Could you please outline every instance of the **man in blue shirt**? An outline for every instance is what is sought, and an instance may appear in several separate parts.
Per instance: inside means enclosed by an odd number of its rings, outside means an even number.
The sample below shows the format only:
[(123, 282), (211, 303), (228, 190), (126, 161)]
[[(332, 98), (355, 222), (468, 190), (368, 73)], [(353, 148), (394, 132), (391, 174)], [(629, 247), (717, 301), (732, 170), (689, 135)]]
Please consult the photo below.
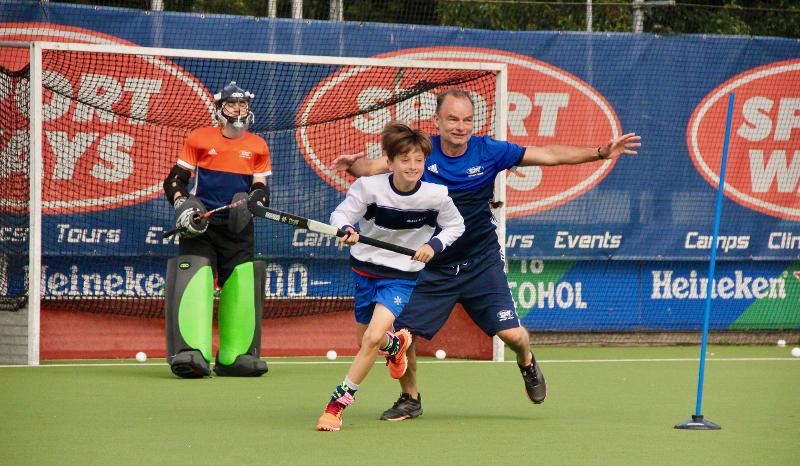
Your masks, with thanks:
[[(640, 137), (632, 133), (623, 135), (595, 148), (557, 145), (523, 147), (486, 136), (473, 136), (474, 105), (468, 92), (452, 88), (438, 95), (434, 123), (440, 135), (432, 138), (434, 152), (426, 159), (423, 180), (447, 186), (454, 203), (464, 219), (466, 230), (454, 244), (433, 258), (419, 274), (416, 287), (403, 313), (395, 322), (395, 328), (408, 328), (413, 335), (431, 339), (445, 323), (455, 305), (460, 303), (474, 322), (489, 336), (496, 335), (515, 352), (528, 397), (534, 404), (542, 403), (546, 396), (546, 381), (531, 350), (528, 330), (522, 326), (516, 311), (504, 268), (504, 261), (490, 208), (496, 174), (515, 166), (577, 164), (617, 158), (623, 154), (634, 155), (640, 146)], [(381, 415), (381, 420), (404, 420), (422, 415), (421, 398), (417, 389), (414, 343), (407, 349), (408, 369), (400, 381), (402, 392), (396, 403)], [(381, 159), (368, 159), (363, 154), (341, 155), (333, 163), (333, 169), (346, 170), (353, 176), (371, 175), (388, 171), (385, 154)]]

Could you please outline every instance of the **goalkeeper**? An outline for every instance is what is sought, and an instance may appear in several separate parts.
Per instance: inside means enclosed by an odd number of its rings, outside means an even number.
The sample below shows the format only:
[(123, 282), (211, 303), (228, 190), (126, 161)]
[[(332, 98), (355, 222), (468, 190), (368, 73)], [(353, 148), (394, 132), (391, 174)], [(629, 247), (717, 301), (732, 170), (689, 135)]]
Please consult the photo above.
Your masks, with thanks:
[[(391, 377), (401, 378), (407, 369), (406, 348), (411, 341), (411, 334), (405, 329), (392, 333), (393, 323), (402, 312), (414, 287), (416, 275), (431, 258), (445, 251), (464, 231), (463, 220), (444, 186), (421, 182), (426, 157), (431, 153), (432, 145), (428, 135), (399, 122), (391, 122), (383, 129), (382, 144), (388, 160), (390, 173), (358, 179), (350, 188), (345, 199), (331, 215), (331, 224), (350, 233), (342, 241), (352, 246), (350, 259), (355, 285), (355, 313), (357, 341), (360, 348), (342, 383), (335, 388), (316, 426), (319, 431), (340, 431), (344, 409), (355, 401), (354, 396), (373, 365), (379, 350), (385, 354)], [(413, 258), (367, 245), (357, 243), (360, 235), (354, 226), (357, 221), (366, 235), (391, 243), (407, 245), (417, 251)]]
[[(269, 204), (269, 192), (267, 178), (272, 172), (268, 145), (264, 139), (248, 131), (255, 119), (249, 105), (255, 96), (232, 82), (215, 95), (217, 126), (198, 128), (189, 134), (177, 162), (164, 181), (164, 193), (175, 210), (175, 225), (180, 235), (179, 256), (168, 261), (166, 303), (167, 359), (173, 373), (184, 378), (209, 377), (212, 348), (212, 326), (215, 284), (221, 288), (218, 310), (219, 344), (213, 371), (220, 376), (259, 376), (267, 372), (267, 365), (260, 357), (264, 286), (264, 263), (254, 261), (254, 231), (252, 218), (244, 202), (228, 210), (224, 209), (209, 219), (202, 216), (209, 210), (225, 206), (245, 197)], [(190, 192), (189, 183), (193, 176), (195, 181)]]

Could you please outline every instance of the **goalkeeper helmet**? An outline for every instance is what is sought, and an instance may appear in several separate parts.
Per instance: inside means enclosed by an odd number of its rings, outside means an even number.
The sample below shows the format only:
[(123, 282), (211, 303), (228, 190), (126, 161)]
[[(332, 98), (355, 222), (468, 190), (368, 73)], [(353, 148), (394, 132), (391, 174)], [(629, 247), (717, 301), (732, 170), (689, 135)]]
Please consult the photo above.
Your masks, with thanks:
[[(230, 126), (234, 129), (239, 131), (246, 130), (254, 123), (254, 115), (250, 108), (250, 101), (255, 98), (254, 94), (239, 87), (234, 80), (227, 85), (220, 92), (214, 95), (215, 102), (217, 107), (216, 115), (219, 122), (224, 126)], [(240, 111), (238, 115), (233, 115), (226, 113), (226, 104), (237, 102), (246, 104), (247, 112), (245, 116)]]

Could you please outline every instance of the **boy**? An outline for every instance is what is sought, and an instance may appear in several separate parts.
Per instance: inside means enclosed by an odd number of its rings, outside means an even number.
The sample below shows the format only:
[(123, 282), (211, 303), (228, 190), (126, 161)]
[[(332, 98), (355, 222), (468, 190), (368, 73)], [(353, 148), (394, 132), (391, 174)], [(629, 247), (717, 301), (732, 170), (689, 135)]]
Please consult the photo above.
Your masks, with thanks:
[[(336, 387), (317, 425), (319, 431), (338, 431), (341, 427), (344, 409), (354, 402), (355, 393), (367, 375), (379, 350), (385, 354), (392, 378), (398, 379), (404, 375), (407, 367), (406, 349), (411, 340), (411, 334), (404, 329), (392, 334), (393, 323), (407, 303), (415, 284), (416, 275), (434, 255), (440, 253), (464, 232), (463, 219), (450, 198), (446, 187), (421, 181), (425, 159), (432, 152), (432, 144), (428, 135), (399, 122), (391, 122), (383, 129), (382, 146), (388, 159), (389, 173), (359, 178), (350, 188), (345, 199), (331, 215), (330, 224), (349, 232), (342, 240), (352, 246), (350, 262), (354, 273), (356, 331), (360, 349), (342, 383)], [(417, 251), (412, 258), (393, 252), (358, 243), (359, 231), (353, 226), (358, 221), (362, 232), (374, 238), (393, 243), (406, 245)], [(442, 230), (434, 236), (437, 227)]]

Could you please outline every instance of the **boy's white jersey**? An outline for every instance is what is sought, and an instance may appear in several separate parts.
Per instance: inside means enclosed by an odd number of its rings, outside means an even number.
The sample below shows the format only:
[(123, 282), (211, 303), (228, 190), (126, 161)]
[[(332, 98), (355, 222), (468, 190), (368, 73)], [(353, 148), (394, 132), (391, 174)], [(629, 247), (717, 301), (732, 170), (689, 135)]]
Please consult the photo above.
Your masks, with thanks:
[[(352, 184), (345, 199), (330, 216), (330, 223), (337, 228), (358, 225), (360, 234), (415, 250), (427, 242), (437, 254), (453, 243), (465, 230), (463, 219), (450, 198), (446, 186), (420, 181), (415, 189), (409, 192), (398, 192), (392, 183), (392, 173), (359, 178)], [(423, 262), (414, 261), (408, 256), (364, 244), (358, 243), (351, 247), (351, 261), (356, 268), (370, 274), (386, 277), (413, 278), (424, 266)]]

